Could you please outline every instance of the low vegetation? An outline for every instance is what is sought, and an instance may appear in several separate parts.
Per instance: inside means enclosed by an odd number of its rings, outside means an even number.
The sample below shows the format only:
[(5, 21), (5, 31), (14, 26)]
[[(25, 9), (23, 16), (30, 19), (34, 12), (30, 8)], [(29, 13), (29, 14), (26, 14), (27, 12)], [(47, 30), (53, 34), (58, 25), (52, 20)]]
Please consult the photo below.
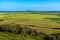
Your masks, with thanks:
[(38, 13), (34, 13), (36, 14), (32, 13), (30, 15), (30, 12), (25, 12), (27, 13), (23, 12), (25, 13), (20, 12), (22, 13), (14, 13), (16, 14), (12, 13), (13, 14), (9, 13), (10, 14), (4, 13), (0, 13), (0, 40), (60, 40), (60, 16), (52, 14), (44, 14), (40, 13), (42, 14)]

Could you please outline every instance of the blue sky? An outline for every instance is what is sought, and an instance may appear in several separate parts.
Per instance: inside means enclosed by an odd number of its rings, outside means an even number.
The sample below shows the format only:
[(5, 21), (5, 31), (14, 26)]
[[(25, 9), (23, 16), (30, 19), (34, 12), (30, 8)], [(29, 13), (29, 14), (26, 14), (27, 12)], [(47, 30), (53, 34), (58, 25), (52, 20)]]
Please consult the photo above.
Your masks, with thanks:
[(60, 11), (60, 0), (0, 0), (0, 11), (23, 11), (30, 10), (43, 11)]

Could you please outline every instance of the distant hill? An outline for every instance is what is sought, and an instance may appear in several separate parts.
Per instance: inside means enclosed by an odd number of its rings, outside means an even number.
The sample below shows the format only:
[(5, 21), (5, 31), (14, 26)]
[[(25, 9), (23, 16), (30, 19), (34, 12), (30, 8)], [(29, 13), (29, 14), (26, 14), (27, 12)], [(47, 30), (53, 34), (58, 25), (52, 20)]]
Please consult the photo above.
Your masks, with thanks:
[(39, 13), (56, 13), (60, 14), (60, 11), (34, 11), (28, 10), (26, 11), (0, 11), (0, 13), (4, 13), (7, 12), (5, 13), (11, 12), (16, 13), (19, 12), (17, 13), (24, 12), (28, 12)]

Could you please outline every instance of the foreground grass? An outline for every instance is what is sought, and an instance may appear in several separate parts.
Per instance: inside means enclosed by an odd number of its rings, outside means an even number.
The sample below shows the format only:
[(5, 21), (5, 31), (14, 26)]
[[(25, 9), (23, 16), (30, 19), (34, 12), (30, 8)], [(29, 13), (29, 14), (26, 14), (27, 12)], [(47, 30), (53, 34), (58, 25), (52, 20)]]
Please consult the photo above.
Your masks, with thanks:
[(34, 40), (34, 38), (29, 37), (31, 36), (25, 35), (27, 36), (22, 35), (14, 34), (2, 32), (0, 32), (0, 40)]

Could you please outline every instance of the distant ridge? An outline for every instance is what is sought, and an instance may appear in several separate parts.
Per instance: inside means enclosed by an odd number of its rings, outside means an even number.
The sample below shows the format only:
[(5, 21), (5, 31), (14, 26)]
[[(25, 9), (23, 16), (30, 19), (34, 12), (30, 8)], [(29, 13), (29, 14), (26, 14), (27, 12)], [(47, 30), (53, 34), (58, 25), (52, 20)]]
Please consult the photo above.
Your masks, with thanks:
[(33, 11), (29, 10), (27, 11), (0, 11), (0, 13), (3, 12), (42, 12), (45, 13), (43, 12), (48, 13), (60, 13), (60, 11)]

